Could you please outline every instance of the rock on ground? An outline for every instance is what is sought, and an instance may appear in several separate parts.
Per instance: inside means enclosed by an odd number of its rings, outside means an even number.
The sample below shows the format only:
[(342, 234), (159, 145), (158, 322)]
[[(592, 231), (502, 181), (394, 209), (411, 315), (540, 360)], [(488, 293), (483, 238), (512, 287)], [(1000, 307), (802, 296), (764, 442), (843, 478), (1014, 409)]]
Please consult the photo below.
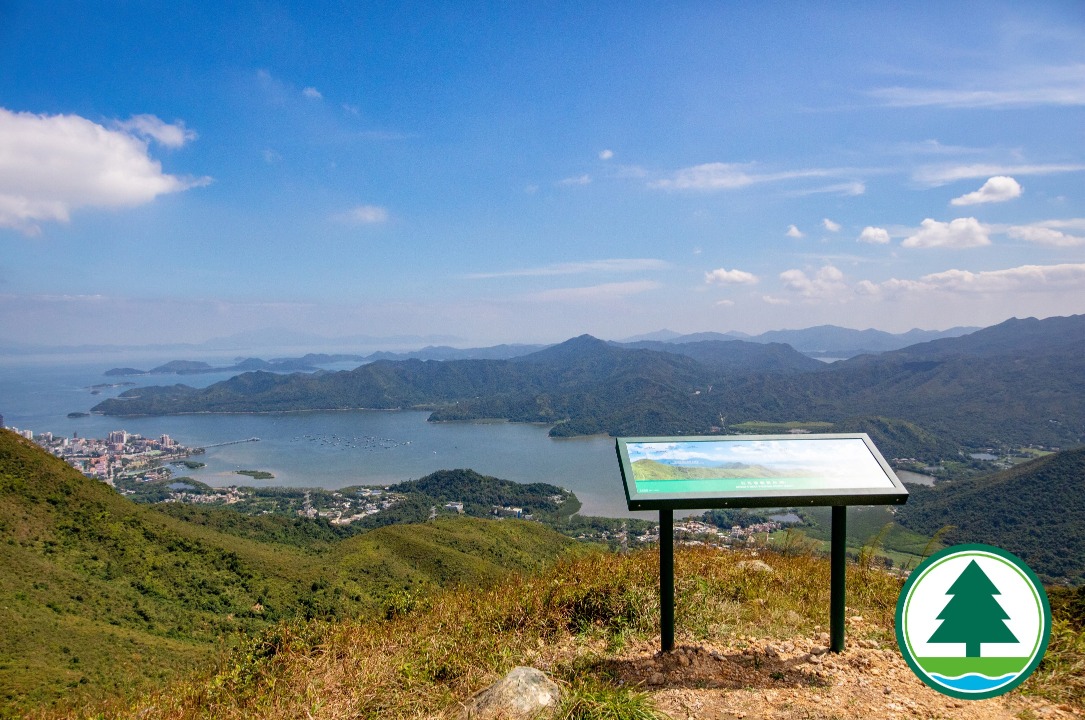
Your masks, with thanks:
[(560, 689), (540, 670), (521, 666), (513, 669), (501, 680), (474, 696), (461, 715), (466, 720), (533, 720), (543, 717), (557, 709), (560, 699)]

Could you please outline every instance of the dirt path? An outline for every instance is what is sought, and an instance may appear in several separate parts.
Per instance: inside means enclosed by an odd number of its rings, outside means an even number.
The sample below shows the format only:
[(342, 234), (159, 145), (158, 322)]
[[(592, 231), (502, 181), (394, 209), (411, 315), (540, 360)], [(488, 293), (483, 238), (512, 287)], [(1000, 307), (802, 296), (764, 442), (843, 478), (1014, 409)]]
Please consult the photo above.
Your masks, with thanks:
[(957, 700), (928, 688), (910, 670), (896, 648), (879, 647), (874, 640), (850, 641), (844, 654), (826, 652), (827, 634), (815, 638), (781, 642), (749, 638), (739, 639), (731, 646), (719, 647), (708, 644), (679, 646), (674, 652), (663, 656), (647, 645), (630, 648), (610, 663), (610, 669), (623, 683), (639, 686), (651, 694), (657, 707), (676, 720), (791, 720), (818, 718), (877, 720), (884, 718), (940, 718), (968, 720), (1029, 720), (1084, 717), (1077, 709), (1013, 692), (1006, 696), (978, 701)]

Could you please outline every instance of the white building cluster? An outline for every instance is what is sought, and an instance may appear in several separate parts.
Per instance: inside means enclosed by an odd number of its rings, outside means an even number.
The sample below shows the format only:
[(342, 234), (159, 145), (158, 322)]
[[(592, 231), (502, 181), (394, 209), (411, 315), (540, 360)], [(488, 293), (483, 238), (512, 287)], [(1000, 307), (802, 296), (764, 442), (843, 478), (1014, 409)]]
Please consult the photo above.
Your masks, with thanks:
[(182, 446), (169, 436), (164, 434), (153, 440), (121, 429), (110, 432), (105, 439), (80, 438), (77, 434), (70, 438), (57, 436), (50, 432), (35, 434), (32, 430), (8, 429), (36, 443), (54, 455), (63, 459), (85, 475), (101, 480), (112, 485), (114, 480), (123, 475), (145, 475), (155, 479), (168, 471), (164, 465), (203, 451)]

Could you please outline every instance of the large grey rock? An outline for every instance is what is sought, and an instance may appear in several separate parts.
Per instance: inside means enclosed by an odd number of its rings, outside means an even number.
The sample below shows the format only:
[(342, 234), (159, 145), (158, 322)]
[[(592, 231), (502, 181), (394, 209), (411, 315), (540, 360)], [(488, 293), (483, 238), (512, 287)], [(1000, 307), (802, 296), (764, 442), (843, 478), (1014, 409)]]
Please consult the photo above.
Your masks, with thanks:
[(773, 574), (774, 570), (770, 565), (758, 559), (752, 560), (744, 560), (736, 563), (736, 567), (745, 571)]
[(519, 666), (510, 671), (503, 679), (474, 696), (464, 710), (463, 717), (470, 720), (534, 720), (551, 717), (558, 707), (560, 699), (560, 688), (542, 672), (534, 668)]

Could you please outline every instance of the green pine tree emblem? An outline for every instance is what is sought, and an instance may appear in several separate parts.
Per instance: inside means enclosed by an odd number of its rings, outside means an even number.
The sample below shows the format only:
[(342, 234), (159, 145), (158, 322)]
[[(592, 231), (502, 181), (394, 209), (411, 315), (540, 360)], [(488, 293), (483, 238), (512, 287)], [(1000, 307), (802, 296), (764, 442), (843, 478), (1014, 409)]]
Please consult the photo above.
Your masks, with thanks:
[(946, 548), (925, 559), (909, 576), (898, 600), (896, 618), (897, 641), (905, 660), (920, 679), (935, 690), (960, 699), (985, 699), (1007, 692), (1025, 680), (1042, 661), (1051, 631), (1050, 608), (1042, 583), (1021, 559), (1003, 549), (983, 544), (967, 544)]
[(995, 598), (1000, 592), (973, 559), (965, 568), (947, 591), (952, 597), (937, 618), (944, 621), (929, 639), (929, 643), (964, 643), (966, 647), (966, 657), (981, 657), (981, 643), (1017, 643), (1017, 639), (1004, 622), (1010, 617)]

